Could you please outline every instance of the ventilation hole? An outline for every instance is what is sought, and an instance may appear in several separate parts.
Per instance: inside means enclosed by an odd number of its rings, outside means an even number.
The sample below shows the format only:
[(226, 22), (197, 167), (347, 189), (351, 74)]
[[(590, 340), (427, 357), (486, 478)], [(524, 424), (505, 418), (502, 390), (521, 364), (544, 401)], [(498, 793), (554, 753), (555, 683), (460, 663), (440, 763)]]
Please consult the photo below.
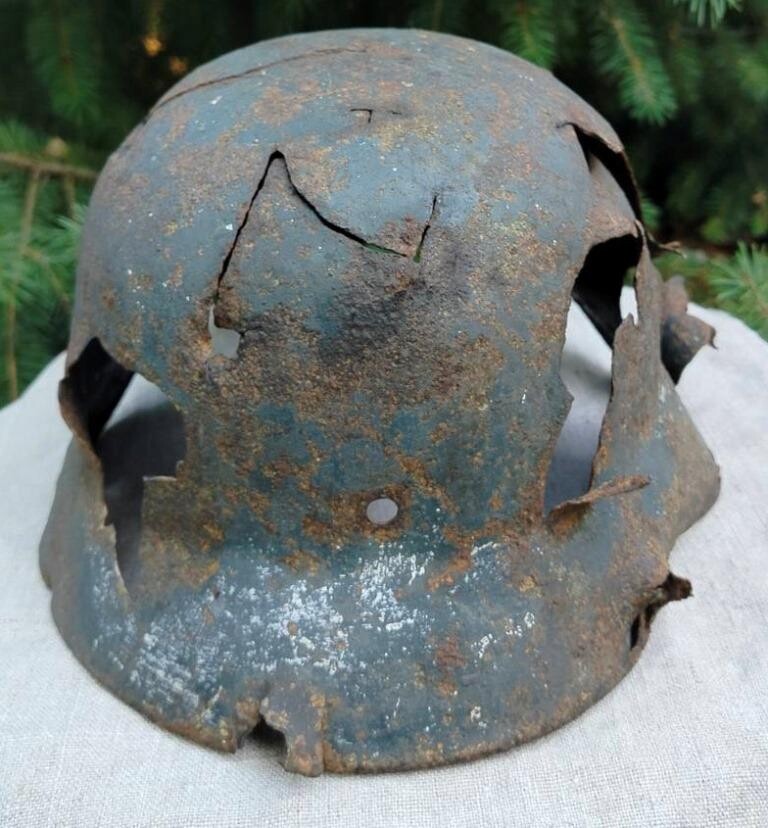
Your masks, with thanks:
[(268, 724), (262, 717), (251, 732), (252, 738), (276, 758), (284, 758), (287, 754), (287, 745), (285, 736), (282, 732)]
[(214, 354), (230, 359), (236, 358), (242, 336), (238, 331), (231, 329), (216, 326), (215, 317), (214, 306), (211, 306), (209, 313), (208, 324), (208, 330), (211, 337), (211, 341)]
[(397, 505), (391, 498), (377, 498), (370, 502), (366, 509), (366, 516), (371, 523), (378, 525), (385, 525), (390, 523), (397, 515), (399, 510)]
[(96, 453), (102, 465), (104, 499), (107, 509), (106, 523), (113, 525), (115, 530), (117, 563), (129, 592), (135, 580), (141, 529), (141, 515), (145, 478), (175, 475), (177, 466), (185, 452), (184, 424), (182, 416), (158, 388), (139, 374), (129, 371), (110, 356), (95, 338), (86, 347), (80, 357), (71, 367), (63, 383), (63, 396), (69, 398), (74, 404), (82, 426), (86, 426)]
[(598, 444), (602, 424), (610, 395), (611, 383), (611, 351), (595, 330), (579, 306), (572, 301), (568, 316), (565, 341), (560, 367), (561, 379), (572, 396), (572, 404), (557, 441), (549, 468), (545, 491), (545, 509), (547, 513), (557, 505), (586, 493), (590, 487), (593, 460)]

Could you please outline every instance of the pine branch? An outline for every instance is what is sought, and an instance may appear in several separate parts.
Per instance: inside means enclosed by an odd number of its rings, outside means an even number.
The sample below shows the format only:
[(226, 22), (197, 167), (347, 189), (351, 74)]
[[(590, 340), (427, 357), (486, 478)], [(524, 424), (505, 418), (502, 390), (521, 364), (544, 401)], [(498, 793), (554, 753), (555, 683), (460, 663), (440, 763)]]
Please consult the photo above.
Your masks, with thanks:
[(704, 55), (699, 45), (692, 39), (685, 36), (684, 29), (677, 20), (668, 25), (665, 29), (661, 44), (664, 63), (681, 106), (698, 104), (700, 97)]
[(738, 316), (760, 334), (763, 338), (768, 339), (768, 248), (754, 245), (750, 247), (740, 241), (736, 252), (730, 260), (713, 262), (711, 281), (719, 306)]
[(668, 120), (677, 108), (676, 97), (669, 77), (660, 57), (654, 37), (645, 15), (631, 0), (602, 0), (595, 23), (596, 27), (593, 39), (593, 48), (597, 70), (617, 80), (620, 102), (637, 121), (661, 124)]
[(645, 195), (641, 195), (641, 204), (644, 226), (653, 233), (657, 231), (659, 227), (661, 216), (661, 211), (658, 205)]
[[(6, 301), (5, 318), (5, 372), (8, 389), (8, 396), (12, 399), (18, 398), (19, 388), (16, 354), (16, 337), (17, 311), (16, 292), (20, 276), (20, 267), (17, 263), (10, 276)], [(19, 263), (31, 237), (36, 200), (41, 175), (38, 170), (33, 170), (29, 177), (22, 210), (17, 253), (17, 261)]]
[(502, 46), (517, 55), (547, 68), (551, 67), (555, 58), (556, 50), (555, 19), (553, 0), (517, 0), (513, 2), (506, 0), (497, 0), (494, 4), (502, 24), (500, 40)]
[(739, 10), (741, 6), (741, 0), (674, 0), (676, 5), (685, 4), (688, 8), (690, 14), (696, 21), (699, 26), (704, 26), (708, 21), (711, 27), (717, 26), (723, 19), (726, 13), (730, 10)]
[(102, 71), (98, 37), (93, 25), (91, 4), (85, 3), (73, 3), (66, 0), (35, 0), (31, 5), (27, 26), (27, 52), (34, 71), (49, 93), (52, 109), (57, 115), (78, 127), (98, 127), (102, 109)]
[(746, 48), (742, 47), (736, 61), (736, 68), (739, 74), (739, 80), (742, 90), (758, 105), (768, 103), (768, 42), (762, 40), (753, 48)]
[(66, 178), (92, 181), (96, 179), (98, 175), (96, 171), (86, 168), (24, 156), (16, 153), (0, 153), (0, 163), (20, 169), (29, 170), (35, 173), (49, 175), (60, 175)]
[(55, 295), (64, 308), (69, 310), (71, 305), (71, 298), (64, 284), (56, 272), (48, 256), (35, 248), (27, 246), (22, 252), (22, 255), (40, 266), (47, 275)]
[(0, 180), (0, 332), (0, 404), (14, 398), (37, 374), (52, 357), (66, 346), (70, 310), (80, 233), (85, 213), (84, 205), (76, 204), (73, 218), (61, 216), (49, 219), (45, 202), (50, 200), (50, 187), (41, 175), (38, 187), (36, 205), (30, 231), (22, 232), (19, 221), (26, 191), (20, 192), (8, 181)]
[(43, 366), (65, 344), (82, 212), (78, 202), (97, 175), (91, 168), (63, 161), (71, 154), (70, 146), (58, 138), (50, 139), (15, 122), (0, 122), (0, 281), (0, 402), (15, 398)]
[(0, 120), (0, 152), (17, 153), (32, 156), (38, 156), (44, 152), (46, 140), (44, 135), (14, 119)]

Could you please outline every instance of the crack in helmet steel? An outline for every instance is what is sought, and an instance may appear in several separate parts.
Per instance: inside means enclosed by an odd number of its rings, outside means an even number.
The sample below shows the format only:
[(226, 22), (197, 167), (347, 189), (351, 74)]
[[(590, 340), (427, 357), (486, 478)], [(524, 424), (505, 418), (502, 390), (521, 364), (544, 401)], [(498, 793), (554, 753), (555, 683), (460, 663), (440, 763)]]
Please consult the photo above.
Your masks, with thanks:
[[(284, 736), (286, 767), (307, 774), (416, 768), (476, 757), (537, 737), (573, 718), (609, 691), (636, 662), (657, 608), (690, 592), (690, 583), (669, 573), (667, 558), (676, 537), (709, 508), (718, 491), (718, 470), (680, 402), (672, 382), (713, 331), (688, 315), (681, 285), (663, 285), (652, 264), (633, 179), (620, 142), (603, 118), (548, 73), (498, 49), (455, 37), (414, 31), (364, 30), (290, 36), (233, 52), (194, 71), (163, 97), (106, 164), (94, 192), (83, 238), (67, 372), (60, 389), (63, 414), (74, 433), (40, 550), (58, 628), (80, 661), (112, 692), (162, 726), (206, 745), (231, 752), (261, 721)], [(559, 370), (572, 298), (613, 348), (610, 393), (587, 485), (562, 502), (545, 503), (547, 480), (571, 400)], [(627, 267), (634, 267), (637, 314), (622, 318), (618, 299)]]

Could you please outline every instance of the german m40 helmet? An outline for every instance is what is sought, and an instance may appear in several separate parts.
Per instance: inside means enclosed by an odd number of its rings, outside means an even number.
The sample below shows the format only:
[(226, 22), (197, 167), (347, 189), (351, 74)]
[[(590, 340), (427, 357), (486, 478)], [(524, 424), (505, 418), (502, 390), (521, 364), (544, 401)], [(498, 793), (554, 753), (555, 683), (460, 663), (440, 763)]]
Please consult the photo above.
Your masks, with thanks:
[[(62, 412), (74, 433), (40, 550), (56, 623), (77, 658), (112, 692), (164, 727), (229, 752), (261, 722), (284, 735), (287, 768), (307, 774), (424, 767), (475, 757), (536, 737), (570, 720), (609, 691), (636, 662), (657, 608), (690, 592), (690, 583), (669, 573), (667, 557), (676, 537), (711, 506), (718, 490), (718, 470), (675, 393), (674, 379), (712, 330), (688, 315), (681, 286), (663, 285), (652, 264), (633, 179), (617, 135), (597, 113), (546, 72), (500, 50), (456, 37), (413, 31), (371, 30), (298, 35), (236, 51), (196, 70), (167, 93), (108, 161), (93, 194), (83, 239), (67, 370), (60, 389)], [(571, 398), (559, 370), (572, 298), (612, 348), (610, 397), (580, 484), (559, 455)], [(637, 314), (622, 318), (619, 299), (627, 268), (634, 268)]]

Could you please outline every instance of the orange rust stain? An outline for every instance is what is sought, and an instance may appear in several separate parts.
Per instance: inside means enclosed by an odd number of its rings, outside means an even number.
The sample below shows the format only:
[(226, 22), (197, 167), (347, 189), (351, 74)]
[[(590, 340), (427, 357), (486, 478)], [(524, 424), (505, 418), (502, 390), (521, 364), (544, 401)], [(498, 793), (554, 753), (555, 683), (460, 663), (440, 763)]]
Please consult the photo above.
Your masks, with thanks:
[(259, 97), (250, 109), (257, 122), (277, 126), (293, 119), (299, 114), (307, 102), (305, 93), (288, 95), (280, 86), (270, 86), (262, 90)]
[(528, 592), (534, 589), (538, 586), (536, 579), (530, 575), (526, 575), (519, 580), (517, 584), (517, 589), (522, 592)]
[(462, 667), (466, 664), (466, 660), (461, 652), (458, 640), (455, 636), (449, 636), (440, 643), (436, 650), (434, 659), (437, 666), (443, 670), (450, 670)]
[(468, 571), (472, 567), (471, 549), (460, 549), (454, 556), (447, 566), (440, 572), (430, 577), (427, 581), (427, 587), (429, 591), (434, 591), (440, 587), (453, 585), (456, 577)]
[(319, 558), (301, 549), (298, 549), (281, 559), (289, 568), (295, 572), (307, 572), (312, 575), (316, 574), (319, 570), (322, 562)]
[(116, 300), (116, 293), (114, 288), (107, 288), (102, 291), (102, 303), (108, 310), (112, 310), (114, 308)]
[(181, 264), (177, 264), (174, 268), (171, 275), (168, 280), (168, 285), (177, 288), (181, 286), (183, 278), (183, 268)]
[(436, 688), (439, 694), (445, 697), (452, 697), (456, 695), (458, 691), (458, 686), (455, 681), (447, 677), (442, 677), (437, 683)]
[(356, 753), (344, 754), (338, 753), (328, 742), (322, 741), (322, 758), (326, 770), (335, 773), (347, 773), (354, 772), (358, 767), (358, 759)]

